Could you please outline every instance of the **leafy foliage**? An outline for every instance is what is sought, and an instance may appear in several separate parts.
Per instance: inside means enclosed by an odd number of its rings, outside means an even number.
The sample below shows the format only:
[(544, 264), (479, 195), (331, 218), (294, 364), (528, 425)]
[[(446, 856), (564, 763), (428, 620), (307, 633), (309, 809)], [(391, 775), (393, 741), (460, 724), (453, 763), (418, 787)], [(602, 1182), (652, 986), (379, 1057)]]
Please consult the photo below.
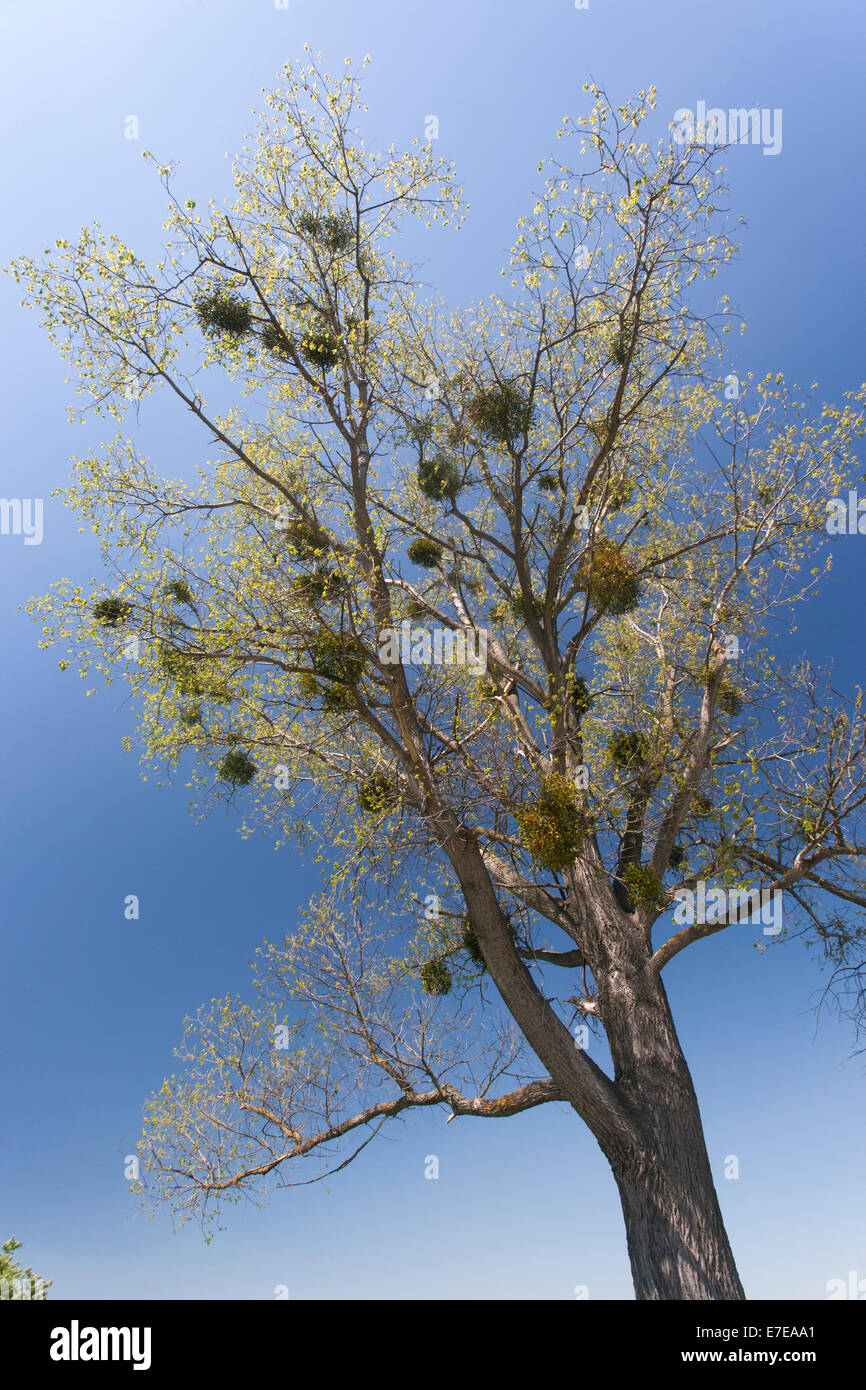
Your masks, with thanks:
[(427, 497), (436, 502), (455, 499), (463, 486), (459, 470), (454, 461), (442, 455), (437, 455), (421, 462), (418, 467), (418, 484), (420, 489)]
[(452, 975), (447, 966), (441, 960), (433, 958), (423, 964), (420, 973), (423, 992), (435, 996), (442, 996), (451, 992), (453, 985)]
[(443, 553), (442, 547), (433, 541), (419, 537), (412, 541), (407, 549), (407, 555), (410, 561), (420, 567), (431, 569), (435, 569), (441, 564)]
[(571, 865), (579, 852), (586, 832), (586, 819), (573, 786), (562, 774), (553, 773), (543, 781), (540, 795), (535, 803), (520, 809), (516, 814), (525, 847), (533, 859), (551, 872), (560, 872)]
[(96, 602), (92, 610), (94, 618), (99, 625), (115, 628), (126, 622), (132, 611), (132, 606), (130, 602), (117, 596), (111, 596)]
[(218, 774), (221, 779), (237, 786), (247, 786), (255, 779), (258, 769), (247, 753), (239, 749), (231, 749), (221, 760), (218, 765)]
[(481, 388), (469, 401), (466, 410), (467, 419), (472, 427), (482, 438), (498, 444), (509, 444), (529, 428), (531, 417), (531, 409), (526, 395), (517, 381), (506, 381)]
[(588, 592), (591, 603), (599, 610), (614, 616), (619, 616), (633, 611), (640, 602), (640, 582), (637, 564), (614, 542), (606, 538), (597, 543), (586, 557), (581, 559), (577, 572), (577, 584), (580, 589)]
[(236, 341), (242, 338), (252, 327), (252, 311), (248, 302), (224, 289), (218, 289), (196, 300), (195, 309), (199, 325), (204, 333), (211, 338), (226, 337)]

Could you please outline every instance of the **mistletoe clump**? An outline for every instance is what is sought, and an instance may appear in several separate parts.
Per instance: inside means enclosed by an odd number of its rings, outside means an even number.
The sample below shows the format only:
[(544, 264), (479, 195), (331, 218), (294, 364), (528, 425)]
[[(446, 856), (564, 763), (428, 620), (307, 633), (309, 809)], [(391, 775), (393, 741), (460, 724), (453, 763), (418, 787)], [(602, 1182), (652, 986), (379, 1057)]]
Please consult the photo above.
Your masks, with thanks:
[[(462, 947), (474, 964), (481, 967), (482, 971), (486, 970), (486, 964), (484, 956), (469, 914), (465, 914), (462, 920), (461, 929), (461, 941)], [(516, 941), (516, 931), (508, 915), (504, 913), (503, 918), (507, 930), (512, 941)]]
[(607, 439), (609, 431), (609, 421), (605, 418), (600, 418), (587, 422), (587, 428), (593, 441), (599, 448), (603, 446)]
[(528, 607), (533, 610), (538, 621), (542, 621), (544, 613), (544, 601), (536, 595), (531, 596), (530, 605), (526, 603), (522, 594), (517, 594), (509, 601), (509, 608), (513, 616), (519, 621), (526, 623)]
[(549, 472), (540, 475), (537, 480), (537, 485), (540, 490), (547, 493), (553, 493), (560, 489), (561, 485), (558, 477), (555, 473)]
[(218, 703), (227, 703), (232, 699), (231, 691), (224, 685), (216, 681), (205, 678), (195, 658), (189, 653), (181, 650), (166, 641), (160, 641), (157, 650), (157, 667), (161, 674), (175, 685), (177, 693), (182, 697), (196, 700), (203, 697)]
[(612, 760), (617, 766), (625, 769), (643, 765), (647, 762), (649, 754), (648, 740), (644, 734), (633, 730), (621, 730), (614, 733), (608, 741), (608, 751)]
[(267, 350), (283, 356), (289, 356), (291, 348), (291, 340), (284, 330), (275, 324), (267, 324), (261, 332), (261, 343)]
[(674, 844), (671, 849), (669, 857), (669, 867), (672, 869), (678, 869), (682, 867), (685, 862), (685, 850), (683, 846), (678, 844)]
[(191, 607), (194, 603), (192, 591), (186, 581), (179, 579), (167, 583), (165, 587), (165, 594), (175, 602)]
[(313, 365), (327, 371), (333, 368), (339, 360), (340, 354), (338, 338), (325, 327), (318, 327), (307, 330), (300, 343), (300, 349), (304, 357)]
[(452, 989), (452, 976), (446, 965), (440, 960), (433, 958), (422, 965), (420, 973), (422, 989), (425, 993), (435, 996), (447, 995)]
[(565, 776), (555, 773), (544, 779), (538, 800), (518, 811), (516, 817), (525, 847), (534, 860), (552, 872), (561, 872), (572, 864), (580, 850), (587, 828), (585, 815), (576, 797), (575, 789)]
[(172, 646), (169, 642), (161, 641), (157, 651), (157, 665), (162, 674), (175, 685), (181, 696), (197, 697), (203, 695), (204, 691), (195, 668), (196, 664), (190, 655)]
[(117, 596), (110, 596), (95, 603), (92, 610), (93, 617), (100, 625), (113, 628), (117, 628), (127, 621), (132, 611), (132, 606), (130, 602)]
[(195, 308), (199, 326), (208, 337), (213, 338), (224, 336), (239, 341), (250, 329), (252, 322), (252, 311), (248, 302), (224, 290), (217, 290), (196, 301)]
[(588, 556), (582, 557), (578, 565), (576, 576), (577, 589), (588, 592), (590, 601), (597, 610), (620, 616), (633, 610), (640, 602), (640, 586), (637, 568), (632, 560), (612, 541), (604, 539), (596, 544)]
[(650, 868), (636, 863), (629, 863), (622, 872), (622, 879), (627, 889), (632, 902), (636, 908), (650, 909), (663, 907), (667, 901), (667, 893), (663, 885)]
[(329, 602), (334, 600), (347, 589), (347, 584), (341, 575), (326, 566), (318, 566), (314, 571), (298, 576), (290, 585), (291, 593), (305, 604), (313, 604), (319, 601)]
[(610, 341), (609, 350), (611, 360), (617, 365), (621, 367), (625, 365), (628, 359), (631, 336), (630, 328), (621, 327)]
[(219, 762), (217, 771), (220, 779), (236, 786), (247, 786), (252, 782), (258, 770), (246, 752), (233, 747)]
[(179, 718), (181, 725), (188, 728), (192, 728), (203, 724), (203, 719), (202, 708), (200, 704), (191, 704), (182, 708), (179, 714)]
[(422, 460), (418, 467), (417, 479), (420, 490), (433, 501), (454, 500), (461, 489), (462, 483), (457, 465), (453, 460), (443, 455), (437, 455), (431, 458)]
[(743, 706), (742, 694), (730, 683), (723, 683), (716, 694), (716, 705), (720, 712), (730, 717), (735, 717), (741, 713)]
[(346, 252), (354, 242), (355, 230), (351, 216), (347, 213), (319, 215), (306, 211), (300, 214), (297, 224), (298, 231), (309, 240), (325, 248), (334, 255)]
[(327, 552), (330, 547), (330, 543), (325, 533), (313, 525), (299, 519), (290, 521), (284, 527), (285, 536), (298, 557), (304, 560), (314, 560)]
[(590, 692), (586, 681), (582, 676), (572, 675), (569, 685), (569, 692), (572, 708), (579, 721), (590, 709), (594, 701), (594, 697)]
[(466, 411), (467, 419), (477, 434), (494, 443), (507, 444), (528, 430), (531, 417), (531, 409), (526, 395), (516, 381), (509, 381), (482, 388), (471, 398)]
[(442, 561), (443, 551), (442, 547), (434, 541), (419, 537), (412, 541), (408, 547), (407, 554), (410, 561), (420, 567), (431, 569), (437, 568)]
[(309, 655), (313, 671), (302, 674), (299, 684), (301, 694), (306, 697), (320, 699), (327, 710), (343, 710), (355, 707), (355, 691), (362, 674), (364, 665), (364, 654), (353, 638), (325, 631), (316, 635), (310, 646)]
[(395, 806), (399, 798), (398, 789), (389, 777), (381, 773), (376, 773), (366, 779), (358, 789), (358, 803), (361, 810), (368, 814), (381, 814)]
[(608, 499), (608, 507), (610, 511), (615, 512), (628, 505), (634, 493), (634, 483), (624, 475), (618, 475), (610, 480)]

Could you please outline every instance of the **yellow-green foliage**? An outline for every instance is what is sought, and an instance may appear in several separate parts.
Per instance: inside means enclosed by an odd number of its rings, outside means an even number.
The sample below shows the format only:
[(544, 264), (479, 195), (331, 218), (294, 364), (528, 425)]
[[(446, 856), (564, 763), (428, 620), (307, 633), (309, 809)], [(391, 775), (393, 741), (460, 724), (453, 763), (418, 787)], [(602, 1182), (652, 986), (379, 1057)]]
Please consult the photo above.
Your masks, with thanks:
[(399, 796), (396, 786), (386, 774), (373, 774), (362, 783), (358, 790), (358, 803), (362, 811), (371, 815), (378, 815), (390, 809), (397, 804)]
[(586, 830), (586, 822), (574, 788), (565, 776), (554, 772), (544, 780), (538, 800), (517, 812), (517, 819), (524, 845), (534, 860), (552, 872), (560, 872), (571, 865), (579, 852)]
[(461, 488), (461, 480), (458, 467), (452, 459), (438, 455), (424, 460), (419, 464), (417, 473), (419, 489), (430, 499), (437, 502), (456, 498)]
[(203, 332), (212, 337), (223, 335), (236, 339), (240, 338), (249, 331), (252, 321), (252, 315), (249, 303), (225, 290), (217, 290), (196, 302), (196, 312), (199, 324)]
[(481, 437), (495, 443), (507, 444), (522, 434), (529, 427), (531, 413), (526, 393), (517, 382), (508, 381), (481, 388), (469, 401), (466, 412), (469, 423)]
[(638, 908), (649, 909), (663, 907), (667, 900), (667, 894), (663, 884), (648, 867), (632, 862), (623, 869), (622, 877), (633, 903)]
[(239, 786), (247, 786), (252, 782), (256, 775), (258, 768), (244, 751), (237, 749), (233, 749), (222, 758), (218, 766), (219, 777), (223, 780)]
[(434, 958), (422, 964), (420, 975), (423, 992), (435, 996), (447, 995), (452, 990), (452, 974), (443, 962)]
[(638, 606), (641, 592), (638, 568), (635, 562), (615, 543), (605, 538), (597, 543), (588, 555), (581, 558), (577, 570), (576, 581), (580, 589), (588, 592), (591, 603), (596, 609), (615, 616), (626, 614)]

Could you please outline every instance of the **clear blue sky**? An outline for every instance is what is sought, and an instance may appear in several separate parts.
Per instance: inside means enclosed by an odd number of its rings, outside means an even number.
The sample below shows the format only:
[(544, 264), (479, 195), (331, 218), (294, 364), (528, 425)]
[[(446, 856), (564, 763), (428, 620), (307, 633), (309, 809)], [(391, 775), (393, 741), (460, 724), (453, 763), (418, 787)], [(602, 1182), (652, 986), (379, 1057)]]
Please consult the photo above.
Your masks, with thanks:
[[(119, 685), (86, 700), (82, 683), (36, 647), (38, 630), (16, 607), (63, 575), (85, 581), (100, 571), (93, 541), (57, 503), (47, 502), (42, 545), (2, 535), (3, 921), (3, 1006), (0, 1051), (0, 1240), (14, 1231), (55, 1297), (269, 1298), (284, 1283), (293, 1297), (570, 1298), (581, 1283), (595, 1299), (633, 1296), (617, 1192), (592, 1138), (569, 1111), (548, 1108), (502, 1123), (455, 1121), (429, 1111), (392, 1128), (331, 1184), (276, 1194), (265, 1209), (235, 1209), (210, 1247), (194, 1225), (173, 1236), (167, 1219), (145, 1222), (128, 1191), (122, 1162), (139, 1135), (142, 1102), (171, 1066), (183, 1016), (217, 994), (248, 993), (247, 962), (262, 939), (289, 929), (313, 882), (291, 853), (240, 838), (232, 811), (195, 825), (182, 787), (158, 790), (119, 745), (132, 720)], [(0, 260), (41, 250), (94, 218), (148, 254), (158, 248), (164, 196), (140, 150), (179, 162), (177, 189), (202, 201), (229, 194), (228, 164), (277, 69), (310, 42), (332, 71), (370, 51), (368, 132), (385, 145), (421, 136), (427, 114), (440, 117), (439, 153), (455, 158), (473, 213), (459, 236), (432, 238), (427, 275), (456, 304), (499, 290), (498, 269), (562, 114), (584, 111), (590, 74), (620, 101), (656, 82), (660, 130), (680, 107), (759, 105), (783, 110), (783, 151), (773, 158), (750, 146), (729, 153), (734, 208), (750, 224), (724, 286), (750, 323), (736, 363), (743, 371), (777, 370), (833, 399), (863, 378), (862, 68), (864, 13), (861, 0), (731, 0), (713, 7), (670, 0), (594, 0), (581, 12), (568, 0), (439, 0), (433, 5), (394, 0), (291, 0), (287, 11), (268, 0), (0, 0), (5, 126)], [(797, 944), (759, 955), (749, 927), (702, 943), (670, 966), (667, 984), (698, 1090), (717, 1184), (744, 1284), (750, 1297), (823, 1298), (827, 1279), (866, 1274), (864, 1075), (847, 1030), (828, 1019), (817, 1032), (809, 1004), (821, 978)], [(3, 497), (44, 497), (66, 481), (69, 455), (110, 431), (68, 425), (65, 368), (3, 277)], [(865, 542), (841, 543), (834, 578), (785, 646), (837, 661), (841, 683), (860, 681)], [(201, 446), (183, 419), (166, 408), (141, 422), (136, 441), (165, 473)], [(141, 897), (140, 921), (123, 919), (127, 893)], [(440, 1180), (424, 1180), (424, 1157), (439, 1156)], [(124, 139), (126, 116), (139, 116), (141, 140)], [(727, 1154), (739, 1156), (740, 1180), (723, 1178)]]

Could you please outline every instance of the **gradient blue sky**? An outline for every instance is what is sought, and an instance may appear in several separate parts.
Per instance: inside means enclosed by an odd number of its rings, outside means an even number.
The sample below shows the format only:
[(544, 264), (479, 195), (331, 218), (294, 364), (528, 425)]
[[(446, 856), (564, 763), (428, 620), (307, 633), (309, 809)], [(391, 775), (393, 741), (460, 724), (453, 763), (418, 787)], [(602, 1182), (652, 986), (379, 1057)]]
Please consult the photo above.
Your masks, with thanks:
[[(82, 581), (100, 572), (95, 546), (57, 502), (46, 502), (44, 543), (0, 536), (4, 734), (0, 1240), (14, 1231), (54, 1297), (269, 1298), (280, 1284), (294, 1297), (572, 1298), (582, 1284), (594, 1299), (633, 1296), (617, 1192), (592, 1138), (569, 1111), (549, 1108), (501, 1123), (454, 1121), (430, 1111), (395, 1126), (332, 1184), (276, 1194), (267, 1208), (237, 1209), (209, 1247), (193, 1225), (174, 1236), (167, 1219), (143, 1220), (123, 1176), (123, 1159), (138, 1139), (142, 1102), (170, 1068), (183, 1016), (214, 995), (249, 991), (247, 963), (260, 941), (290, 928), (314, 881), (289, 852), (239, 838), (235, 811), (194, 824), (183, 787), (158, 789), (119, 746), (131, 720), (120, 685), (87, 700), (73, 670), (62, 675), (18, 605), (64, 574)], [(229, 194), (228, 164), (277, 69), (310, 42), (333, 71), (369, 51), (369, 133), (385, 145), (421, 136), (427, 114), (440, 117), (439, 153), (455, 158), (473, 213), (463, 231), (431, 238), (426, 276), (457, 304), (500, 289), (499, 268), (562, 114), (586, 109), (582, 83), (592, 74), (619, 101), (656, 82), (660, 130), (678, 107), (758, 105), (783, 109), (783, 152), (773, 158), (750, 146), (729, 152), (733, 209), (747, 219), (740, 258), (718, 283), (744, 312), (750, 331), (736, 348), (739, 371), (777, 370), (833, 399), (863, 378), (862, 3), (858, 0), (728, 0), (723, 6), (684, 5), (678, 0), (594, 0), (581, 12), (568, 0), (441, 0), (431, 3), (275, 0), (0, 0), (6, 213), (0, 224), (0, 260), (40, 250), (94, 218), (148, 254), (159, 246), (164, 195), (140, 150), (179, 162), (177, 188), (201, 201)], [(823, 1298), (827, 1279), (865, 1273), (863, 1059), (850, 1060), (851, 1034), (828, 1018), (817, 1033), (810, 1003), (821, 977), (797, 944), (761, 955), (748, 926), (678, 957), (665, 977), (700, 1098), (717, 1185), (744, 1283), (750, 1297)], [(4, 277), (2, 496), (43, 498), (66, 481), (69, 455), (112, 431), (67, 424), (65, 369)], [(837, 663), (841, 683), (861, 681), (864, 541), (840, 542), (834, 578), (783, 646)], [(202, 448), (181, 414), (162, 408), (129, 429), (164, 472)], [(126, 894), (140, 895), (140, 921), (123, 919)], [(723, 1179), (725, 1155), (739, 1155), (740, 1180)], [(141, 140), (124, 140), (124, 118), (139, 116)], [(424, 1180), (424, 1157), (439, 1156), (440, 1180)]]

